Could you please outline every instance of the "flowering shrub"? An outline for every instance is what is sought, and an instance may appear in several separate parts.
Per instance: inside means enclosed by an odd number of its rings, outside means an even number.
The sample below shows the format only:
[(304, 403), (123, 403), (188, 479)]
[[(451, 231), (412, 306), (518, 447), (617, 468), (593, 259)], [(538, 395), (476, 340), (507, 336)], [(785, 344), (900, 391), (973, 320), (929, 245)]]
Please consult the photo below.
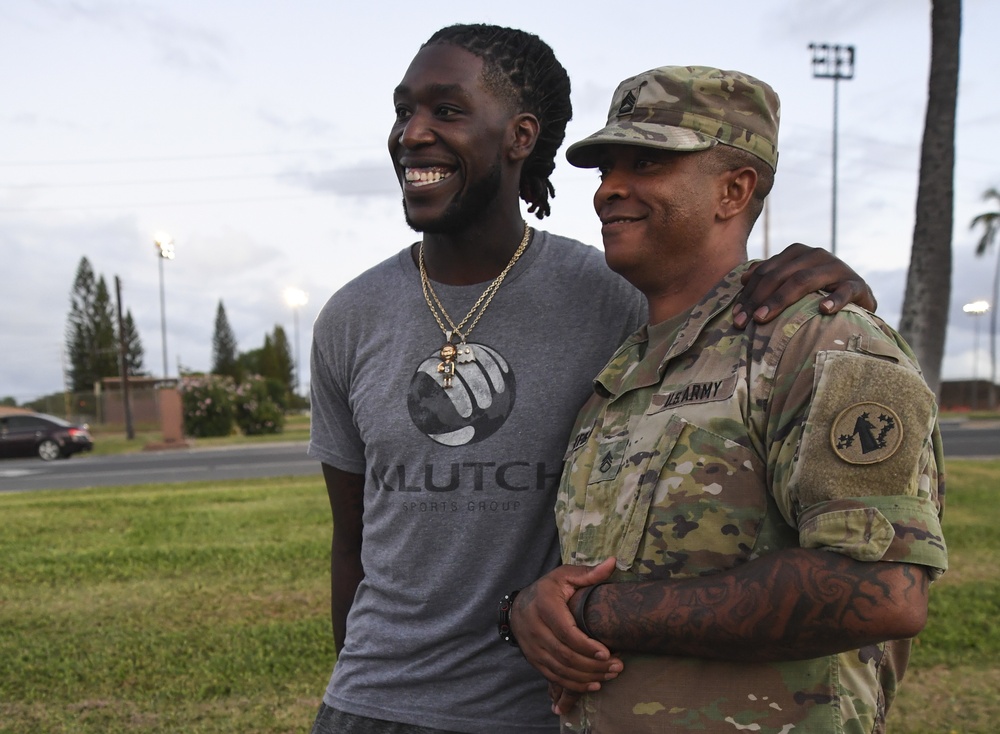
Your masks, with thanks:
[(231, 378), (210, 375), (198, 377), (186, 377), (181, 381), (180, 390), (184, 415), (184, 434), (194, 437), (227, 436), (232, 433), (234, 422), (233, 397), (235, 389)]
[(270, 395), (267, 382), (264, 378), (255, 375), (248, 378), (236, 388), (233, 402), (236, 423), (245, 435), (254, 435), (275, 434), (283, 431), (284, 423), (284, 414), (282, 408)]
[(259, 376), (251, 376), (238, 385), (229, 377), (212, 375), (190, 376), (182, 378), (179, 390), (182, 398), (185, 434), (194, 437), (227, 436), (234, 432), (234, 426), (247, 435), (273, 434), (282, 432), (284, 427), (284, 413), (282, 407), (271, 397), (267, 381)]

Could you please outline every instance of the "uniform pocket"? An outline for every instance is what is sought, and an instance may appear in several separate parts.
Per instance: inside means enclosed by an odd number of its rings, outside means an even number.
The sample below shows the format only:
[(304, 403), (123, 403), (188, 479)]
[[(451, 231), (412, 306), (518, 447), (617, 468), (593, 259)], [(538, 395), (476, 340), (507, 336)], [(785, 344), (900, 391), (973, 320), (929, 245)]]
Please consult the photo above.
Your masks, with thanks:
[(640, 437), (633, 442), (634, 448), (628, 452), (629, 459), (626, 463), (626, 474), (621, 483), (620, 499), (622, 503), (620, 515), (623, 519), (621, 540), (615, 553), (619, 570), (627, 570), (633, 565), (641, 542), (644, 536), (652, 502), (664, 467), (667, 463), (686, 425), (684, 421), (676, 416), (672, 416), (653, 441), (643, 441)]
[(634, 435), (625, 430), (597, 438), (593, 451), (579, 452), (572, 446), (566, 457), (567, 463), (556, 507), (564, 558), (568, 562), (584, 564), (598, 563), (612, 556), (619, 558), (619, 568), (626, 569), (631, 565), (638, 540), (634, 527), (641, 533), (659, 473), (683, 427), (683, 422), (669, 417), (666, 424), (660, 423)]
[(633, 573), (642, 578), (689, 577), (726, 570), (751, 559), (765, 518), (768, 504), (765, 466), (753, 451), (731, 440), (674, 416), (660, 448), (664, 454), (656, 470), (656, 476), (643, 481), (642, 488), (650, 497), (630, 517), (620, 549), (619, 564), (627, 559)]

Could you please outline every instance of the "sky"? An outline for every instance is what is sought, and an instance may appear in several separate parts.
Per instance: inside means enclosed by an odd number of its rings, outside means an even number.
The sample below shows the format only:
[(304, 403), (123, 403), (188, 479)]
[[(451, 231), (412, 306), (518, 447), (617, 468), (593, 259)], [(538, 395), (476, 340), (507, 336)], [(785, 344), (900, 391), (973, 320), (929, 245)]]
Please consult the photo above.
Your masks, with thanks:
[[(0, 10), (0, 159), (0, 394), (22, 403), (65, 389), (65, 330), (74, 275), (83, 256), (111, 287), (121, 278), (123, 307), (135, 317), (149, 374), (163, 375), (162, 333), (166, 334), (167, 371), (209, 370), (216, 308), (223, 302), (241, 352), (259, 347), (278, 324), (285, 329), (298, 355), (302, 387), (309, 385), (308, 357), (312, 323), (326, 299), (342, 285), (419, 237), (406, 227), (385, 141), (393, 119), (392, 92), (421, 43), (442, 25), (483, 21), (534, 31), (551, 45), (572, 78), (574, 114), (565, 138), (571, 143), (603, 127), (612, 92), (620, 80), (656, 66), (698, 64), (741, 70), (771, 83), (782, 99), (779, 167), (769, 206), (767, 241), (772, 252), (791, 242), (830, 247), (834, 82), (812, 77), (810, 42), (855, 45), (855, 78), (838, 83), (838, 254), (867, 279), (878, 295), (880, 316), (898, 326), (912, 236), (930, 51), (930, 0), (760, 0), (752, 5), (723, 2), (712, 18), (703, 3), (664, 1), (649, 7), (576, 0), (546, 0), (526, 5), (480, 1), (446, 2), (265, 0), (4, 0)], [(989, 376), (989, 318), (965, 315), (962, 304), (991, 297), (995, 259), (974, 257), (977, 235), (968, 222), (987, 207), (981, 194), (1000, 183), (1000, 95), (996, 95), (996, 30), (1000, 25), (1000, 2), (967, 0), (964, 4), (956, 143), (954, 269), (943, 380)], [(600, 246), (600, 230), (591, 203), (598, 176), (569, 166), (560, 151), (554, 176), (553, 216), (531, 225)], [(172, 236), (177, 258), (161, 262), (153, 239), (159, 231)], [(765, 238), (762, 220), (750, 237), (749, 257), (763, 256)], [(288, 287), (306, 292), (309, 301), (295, 309), (284, 300)], [(165, 312), (159, 306), (161, 265)]]

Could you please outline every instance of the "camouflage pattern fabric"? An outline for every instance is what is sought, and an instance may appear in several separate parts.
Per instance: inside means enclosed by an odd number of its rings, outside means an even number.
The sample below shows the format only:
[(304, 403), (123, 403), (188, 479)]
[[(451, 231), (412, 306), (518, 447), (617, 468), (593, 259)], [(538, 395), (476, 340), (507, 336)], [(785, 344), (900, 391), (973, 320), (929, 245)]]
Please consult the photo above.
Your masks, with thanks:
[[(619, 561), (612, 582), (684, 578), (720, 572), (786, 548), (806, 547), (844, 554), (862, 561), (902, 561), (924, 565), (935, 578), (948, 566), (940, 520), (943, 504), (943, 459), (934, 401), (906, 344), (880, 319), (852, 306), (833, 317), (819, 316), (820, 293), (803, 299), (769, 324), (735, 330), (730, 306), (740, 290), (741, 265), (676, 323), (673, 334), (643, 329), (625, 343), (595, 381), (596, 393), (580, 413), (567, 454), (556, 509), (564, 563), (591, 565), (614, 555)], [(909, 640), (814, 659), (773, 664), (747, 664), (653, 655), (623, 655), (625, 672), (597, 693), (586, 695), (564, 723), (564, 731), (597, 733), (671, 731), (728, 732), (880, 732), (908, 658)]]
[(776, 169), (778, 157), (777, 147), (780, 104), (777, 94), (767, 83), (743, 73), (700, 66), (665, 66), (642, 73), (621, 82), (613, 96), (606, 127), (569, 147), (565, 156), (573, 166), (594, 168), (597, 164), (595, 145), (622, 144), (679, 151), (705, 150), (721, 143), (745, 150)]

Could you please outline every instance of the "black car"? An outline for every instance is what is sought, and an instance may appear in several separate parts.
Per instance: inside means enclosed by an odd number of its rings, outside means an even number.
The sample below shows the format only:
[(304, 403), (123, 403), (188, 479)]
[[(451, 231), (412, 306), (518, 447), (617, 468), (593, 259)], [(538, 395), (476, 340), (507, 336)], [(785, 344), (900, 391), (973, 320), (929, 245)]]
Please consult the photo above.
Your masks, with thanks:
[(86, 426), (75, 425), (55, 416), (37, 413), (31, 414), (12, 414), (0, 417), (0, 457), (30, 456), (35, 455), (46, 461), (62, 458), (68, 458), (74, 453), (93, 450), (92, 438)]

